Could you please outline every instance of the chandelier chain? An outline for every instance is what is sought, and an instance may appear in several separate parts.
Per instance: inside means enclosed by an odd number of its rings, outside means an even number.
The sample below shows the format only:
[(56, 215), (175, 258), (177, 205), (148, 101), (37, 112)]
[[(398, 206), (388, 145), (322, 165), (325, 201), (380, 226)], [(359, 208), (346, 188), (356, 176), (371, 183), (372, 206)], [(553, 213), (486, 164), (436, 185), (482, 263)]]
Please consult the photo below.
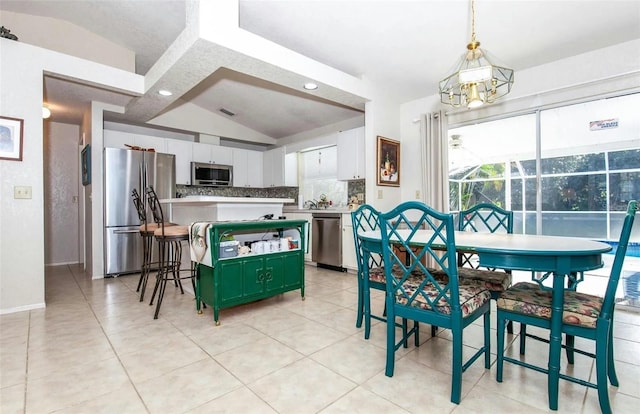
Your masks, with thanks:
[(475, 0), (471, 0), (471, 12), (472, 16), (471, 17), (472, 25), (471, 38), (471, 42), (474, 43), (476, 42), (475, 25)]

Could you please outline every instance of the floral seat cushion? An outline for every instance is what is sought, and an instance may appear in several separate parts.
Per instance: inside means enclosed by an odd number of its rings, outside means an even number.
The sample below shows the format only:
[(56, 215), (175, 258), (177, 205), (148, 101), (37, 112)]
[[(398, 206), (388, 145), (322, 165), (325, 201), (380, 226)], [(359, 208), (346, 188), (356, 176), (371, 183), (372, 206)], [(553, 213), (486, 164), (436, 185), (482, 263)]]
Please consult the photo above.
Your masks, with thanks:
[[(375, 267), (369, 269), (369, 281), (384, 284), (386, 283), (386, 278), (385, 274), (384, 267)], [(403, 273), (402, 267), (395, 265), (392, 271), (396, 277), (401, 277)], [(439, 278), (446, 276), (445, 272), (429, 269), (429, 271)], [(419, 269), (415, 269), (411, 272), (414, 276), (421, 277), (422, 273)]]
[[(497, 301), (498, 308), (527, 315), (534, 316), (550, 320), (551, 314), (552, 291), (544, 290), (534, 283), (521, 282), (502, 292)], [(569, 290), (565, 290), (564, 295), (564, 300), (563, 323), (595, 328), (596, 324), (602, 305), (603, 299), (597, 296), (587, 294)]]
[[(471, 314), (491, 299), (491, 294), (486, 288), (476, 283), (460, 283), (459, 288), (459, 296), (462, 313), (463, 318)], [(410, 304), (407, 295), (410, 297), (415, 293), (423, 279), (422, 277), (414, 277), (407, 280), (403, 285), (406, 295), (399, 290), (396, 293), (396, 303), (405, 304), (427, 310), (433, 309), (427, 301), (422, 295), (418, 295)], [(436, 305), (436, 311), (443, 314), (451, 314), (451, 307), (445, 298), (440, 298)], [(433, 284), (428, 283), (423, 287), (423, 291), (430, 300), (435, 300), (439, 293)], [(437, 272), (434, 278), (439, 279)]]
[(502, 292), (509, 288), (512, 282), (512, 274), (502, 271), (494, 271), (483, 269), (477, 269), (465, 267), (459, 267), (458, 270), (460, 280), (467, 280), (476, 281), (490, 291), (497, 292)]

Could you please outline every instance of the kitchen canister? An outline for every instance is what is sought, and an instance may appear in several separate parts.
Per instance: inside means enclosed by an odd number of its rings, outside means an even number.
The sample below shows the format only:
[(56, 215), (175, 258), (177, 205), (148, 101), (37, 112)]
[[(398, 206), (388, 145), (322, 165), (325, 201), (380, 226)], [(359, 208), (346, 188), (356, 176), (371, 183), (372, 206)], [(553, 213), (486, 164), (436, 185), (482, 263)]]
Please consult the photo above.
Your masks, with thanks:
[(272, 252), (276, 252), (280, 250), (280, 241), (278, 238), (277, 240), (273, 240), (269, 241), (269, 251)]
[(285, 238), (281, 238), (283, 239), (280, 239), (280, 245), (279, 250), (281, 251), (285, 251), (289, 250), (289, 240)]
[(265, 252), (265, 246), (266, 242), (264, 241), (258, 241), (251, 244), (251, 249), (253, 253), (257, 254), (261, 254)]

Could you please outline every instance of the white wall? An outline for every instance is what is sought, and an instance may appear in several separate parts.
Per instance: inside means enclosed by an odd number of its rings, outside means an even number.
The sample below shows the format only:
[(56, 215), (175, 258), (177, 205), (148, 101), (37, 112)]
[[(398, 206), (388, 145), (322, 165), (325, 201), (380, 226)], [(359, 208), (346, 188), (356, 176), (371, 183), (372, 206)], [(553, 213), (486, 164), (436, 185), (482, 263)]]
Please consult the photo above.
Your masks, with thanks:
[[(23, 161), (0, 161), (0, 314), (36, 308), (44, 306), (44, 265), (45, 261), (44, 210), (44, 188), (43, 125), (41, 108), (43, 100), (43, 72), (47, 72), (71, 78), (80, 79), (138, 94), (142, 93), (144, 78), (121, 70), (26, 44), (5, 39), (0, 39), (0, 115), (24, 119)], [(32, 198), (16, 200), (12, 197), (16, 185), (32, 187)], [(100, 177), (101, 163), (93, 171), (93, 177)], [(93, 199), (94, 206), (102, 201)], [(102, 242), (98, 245), (102, 251)], [(102, 126), (99, 122), (100, 134)]]
[[(380, 211), (386, 211), (397, 205), (402, 199), (402, 193), (401, 189), (404, 184), (405, 177), (410, 174), (412, 166), (404, 163), (404, 153), (416, 150), (408, 147), (401, 135), (400, 123), (398, 122), (400, 114), (400, 104), (388, 101), (383, 98), (378, 98), (367, 103), (365, 111), (365, 149), (366, 201)], [(377, 163), (376, 159), (377, 143), (377, 136), (382, 136), (389, 139), (400, 141), (400, 187), (384, 186), (378, 186), (376, 182), (377, 178)]]
[(79, 197), (78, 190), (79, 172), (78, 164), (80, 136), (80, 129), (78, 125), (64, 124), (45, 121), (44, 182), (45, 261), (45, 265), (54, 265), (76, 263), (80, 263), (80, 252), (78, 244), (79, 210)]
[[(41, 107), (43, 93), (42, 69), (43, 63), (40, 55), (30, 53), (30, 49), (10, 40), (0, 39), (0, 91), (0, 115), (8, 117), (24, 119), (23, 144), (23, 161), (0, 160), (0, 313), (5, 313), (37, 308), (44, 306), (43, 167), (43, 125)], [(14, 186), (31, 186), (32, 199), (13, 199)]]

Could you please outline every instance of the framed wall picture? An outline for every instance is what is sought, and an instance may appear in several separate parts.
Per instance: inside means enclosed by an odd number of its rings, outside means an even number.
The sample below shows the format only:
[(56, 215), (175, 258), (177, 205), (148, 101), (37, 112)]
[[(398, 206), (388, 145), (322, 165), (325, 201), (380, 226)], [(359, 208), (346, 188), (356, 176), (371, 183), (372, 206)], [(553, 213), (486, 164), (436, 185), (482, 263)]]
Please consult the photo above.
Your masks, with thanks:
[(90, 146), (88, 143), (81, 152), (81, 166), (82, 182), (83, 186), (91, 184), (91, 153)]
[(377, 141), (376, 172), (378, 185), (393, 186), (400, 186), (400, 142), (380, 136), (378, 136)]
[(23, 125), (24, 121), (21, 119), (0, 116), (0, 159), (7, 160), (22, 161), (23, 145)]

